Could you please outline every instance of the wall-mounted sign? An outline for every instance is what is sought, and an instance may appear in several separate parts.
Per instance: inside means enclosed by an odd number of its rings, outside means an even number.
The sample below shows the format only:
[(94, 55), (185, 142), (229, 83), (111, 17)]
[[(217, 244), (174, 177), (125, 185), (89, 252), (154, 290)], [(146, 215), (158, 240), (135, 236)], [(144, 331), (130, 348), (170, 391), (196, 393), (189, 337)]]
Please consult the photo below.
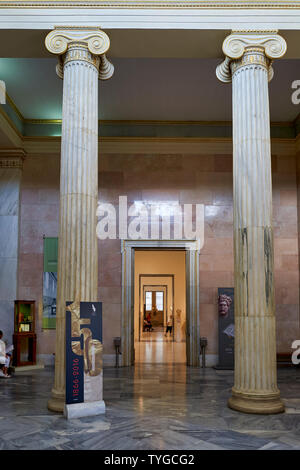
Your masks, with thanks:
[(102, 400), (103, 381), (102, 372), (103, 368), (102, 359), (102, 302), (66, 302), (66, 404), (70, 404), (99, 401)]
[(218, 288), (218, 318), (219, 340), (219, 362), (215, 369), (234, 369), (234, 288)]

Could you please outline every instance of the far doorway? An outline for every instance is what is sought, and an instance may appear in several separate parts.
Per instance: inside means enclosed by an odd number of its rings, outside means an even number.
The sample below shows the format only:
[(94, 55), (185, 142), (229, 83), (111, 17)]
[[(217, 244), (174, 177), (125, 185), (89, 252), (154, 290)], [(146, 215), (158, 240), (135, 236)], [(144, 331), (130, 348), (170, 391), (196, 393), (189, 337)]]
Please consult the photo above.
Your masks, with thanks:
[(136, 363), (186, 363), (186, 281), (185, 250), (135, 250), (134, 316), (134, 357)]

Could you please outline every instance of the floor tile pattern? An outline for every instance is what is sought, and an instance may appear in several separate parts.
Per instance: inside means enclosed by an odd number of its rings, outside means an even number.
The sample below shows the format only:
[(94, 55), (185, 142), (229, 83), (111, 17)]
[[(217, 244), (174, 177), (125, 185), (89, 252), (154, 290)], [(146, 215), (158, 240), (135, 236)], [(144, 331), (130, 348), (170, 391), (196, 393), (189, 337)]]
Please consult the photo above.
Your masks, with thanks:
[(143, 449), (147, 450), (222, 449), (300, 449), (300, 369), (278, 369), (278, 381), (286, 406), (286, 413), (278, 415), (268, 416), (242, 414), (229, 409), (226, 404), (233, 381), (233, 371), (218, 371), (211, 369), (188, 368), (182, 364), (139, 364), (130, 368), (109, 368), (104, 370), (104, 395), (107, 411), (105, 416), (84, 418), (67, 421), (64, 417), (48, 411), (46, 405), (53, 382), (53, 369), (20, 372), (10, 380), (0, 379), (0, 399), (1, 403), (0, 424), (0, 449)]

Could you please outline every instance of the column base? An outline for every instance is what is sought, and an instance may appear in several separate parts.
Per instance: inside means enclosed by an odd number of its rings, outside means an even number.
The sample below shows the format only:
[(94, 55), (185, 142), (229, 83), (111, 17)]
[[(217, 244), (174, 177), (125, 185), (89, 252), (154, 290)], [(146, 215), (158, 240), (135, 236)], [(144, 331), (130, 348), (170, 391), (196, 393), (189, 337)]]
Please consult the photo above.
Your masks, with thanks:
[(55, 392), (55, 390), (52, 390), (52, 395), (50, 399), (48, 401), (47, 406), (50, 411), (52, 411), (60, 413), (64, 413), (65, 400), (65, 396), (64, 394)]
[(240, 392), (233, 389), (232, 392), (232, 397), (228, 401), (228, 407), (237, 411), (245, 413), (260, 414), (276, 414), (284, 412), (285, 408), (283, 403), (280, 398), (280, 394), (279, 392), (267, 394), (255, 394)]
[(98, 415), (105, 414), (105, 404), (103, 400), (100, 401), (88, 402), (73, 404), (66, 404), (64, 408), (64, 415), (67, 419), (71, 419), (90, 416), (94, 416)]

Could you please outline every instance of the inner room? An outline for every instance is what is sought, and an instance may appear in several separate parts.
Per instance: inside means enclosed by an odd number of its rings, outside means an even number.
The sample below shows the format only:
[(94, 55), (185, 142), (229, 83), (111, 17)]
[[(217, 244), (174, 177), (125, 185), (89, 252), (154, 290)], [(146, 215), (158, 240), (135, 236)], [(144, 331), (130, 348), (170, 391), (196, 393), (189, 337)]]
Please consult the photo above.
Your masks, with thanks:
[(185, 251), (163, 250), (135, 250), (134, 315), (134, 338), (135, 350), (134, 359), (136, 363), (186, 363), (186, 284), (185, 261)]

